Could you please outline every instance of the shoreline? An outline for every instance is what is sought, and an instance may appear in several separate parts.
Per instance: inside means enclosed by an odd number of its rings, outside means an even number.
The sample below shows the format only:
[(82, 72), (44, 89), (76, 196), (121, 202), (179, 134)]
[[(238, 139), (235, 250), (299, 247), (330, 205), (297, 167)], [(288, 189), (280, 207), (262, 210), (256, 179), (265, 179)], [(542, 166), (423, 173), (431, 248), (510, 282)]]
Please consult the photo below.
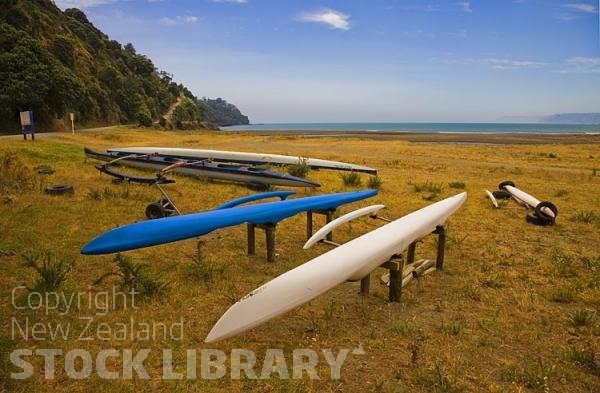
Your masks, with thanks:
[(492, 144), (496, 145), (515, 144), (595, 144), (600, 143), (600, 134), (555, 134), (533, 133), (483, 133), (465, 132), (461, 133), (443, 132), (413, 132), (409, 131), (403, 132), (375, 131), (304, 131), (300, 130), (284, 131), (272, 131), (218, 131), (223, 134), (245, 134), (270, 137), (276, 136), (280, 137), (291, 136), (307, 138), (322, 138), (326, 137), (345, 138), (356, 138), (376, 140), (399, 140), (417, 143), (446, 143), (469, 144)]
[[(221, 135), (256, 136), (266, 137), (319, 139), (317, 138), (352, 138), (374, 140), (396, 140), (417, 143), (438, 143), (488, 145), (531, 144), (600, 144), (600, 133), (587, 134), (581, 133), (525, 133), (457, 132), (384, 131), (324, 130), (279, 130), (245, 131), (213, 130), (200, 129), (185, 131), (193, 133), (213, 133)], [(122, 126), (110, 126), (76, 130), (75, 133), (88, 133), (112, 131)], [(71, 131), (54, 131), (50, 132), (36, 132), (36, 138), (43, 138), (71, 134)], [(14, 134), (0, 134), (0, 139), (23, 139), (21, 132)], [(169, 131), (151, 128), (147, 131)]]

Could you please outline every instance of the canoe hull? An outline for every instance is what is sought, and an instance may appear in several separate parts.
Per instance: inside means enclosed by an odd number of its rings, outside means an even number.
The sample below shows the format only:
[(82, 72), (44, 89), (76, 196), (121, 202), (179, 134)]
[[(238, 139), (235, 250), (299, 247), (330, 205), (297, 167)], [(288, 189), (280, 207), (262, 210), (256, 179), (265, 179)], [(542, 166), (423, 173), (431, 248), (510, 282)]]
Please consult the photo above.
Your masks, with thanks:
[(325, 195), (234, 207), (230, 208), (162, 218), (138, 222), (113, 229), (100, 235), (85, 246), (80, 252), (92, 255), (118, 252), (142, 248), (186, 239), (206, 234), (218, 229), (241, 224), (247, 222), (255, 224), (273, 224), (299, 213), (310, 210), (331, 210), (345, 204), (371, 197), (377, 194), (377, 190), (365, 190), (361, 191)]
[(298, 164), (301, 160), (306, 163), (309, 167), (317, 169), (329, 169), (350, 171), (363, 172), (376, 175), (377, 171), (373, 168), (354, 164), (328, 160), (281, 155), (228, 151), (197, 149), (154, 147), (126, 147), (108, 149), (109, 153), (119, 155), (131, 153), (138, 154), (153, 154), (166, 155), (186, 159), (209, 159), (214, 161), (233, 162), (245, 164), (258, 165), (268, 164), (277, 165), (291, 165)]
[(226, 311), (209, 333), (205, 342), (210, 343), (231, 337), (261, 324), (313, 299), (346, 280), (356, 280), (362, 278), (391, 257), (405, 250), (409, 244), (425, 236), (435, 230), (437, 226), (441, 225), (465, 202), (467, 194), (463, 193), (434, 204), (412, 213), (359, 237), (305, 263), (281, 275), (250, 293)]
[[(306, 179), (291, 176), (273, 171), (261, 170), (257, 170), (250, 168), (228, 166), (211, 163), (199, 163), (197, 164), (177, 167), (172, 170), (172, 172), (190, 176), (201, 177), (234, 182), (250, 184), (269, 185), (289, 187), (318, 187), (319, 184)], [(122, 159), (118, 161), (120, 164), (135, 168), (155, 171), (159, 171), (175, 162), (174, 160), (165, 160), (158, 157), (152, 157), (148, 158), (134, 158)], [(85, 152), (88, 157), (104, 161), (111, 161), (118, 157), (112, 155), (96, 152), (85, 148)]]

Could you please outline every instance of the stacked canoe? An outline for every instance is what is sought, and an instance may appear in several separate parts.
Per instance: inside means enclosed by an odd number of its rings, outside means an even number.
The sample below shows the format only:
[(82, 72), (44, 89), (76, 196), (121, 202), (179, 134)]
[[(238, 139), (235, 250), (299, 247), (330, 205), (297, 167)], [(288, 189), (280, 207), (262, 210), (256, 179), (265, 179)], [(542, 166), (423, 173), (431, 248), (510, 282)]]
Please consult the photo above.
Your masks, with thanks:
[(319, 187), (319, 184), (310, 180), (271, 170), (264, 167), (302, 164), (314, 169), (327, 169), (362, 172), (373, 174), (378, 173), (375, 169), (364, 166), (335, 161), (271, 154), (195, 149), (154, 147), (124, 147), (108, 149), (106, 153), (97, 152), (85, 147), (85, 156), (108, 162), (118, 162), (123, 165), (138, 168), (160, 171), (166, 168), (176, 173), (201, 177), (258, 185), (269, 185), (295, 187)]

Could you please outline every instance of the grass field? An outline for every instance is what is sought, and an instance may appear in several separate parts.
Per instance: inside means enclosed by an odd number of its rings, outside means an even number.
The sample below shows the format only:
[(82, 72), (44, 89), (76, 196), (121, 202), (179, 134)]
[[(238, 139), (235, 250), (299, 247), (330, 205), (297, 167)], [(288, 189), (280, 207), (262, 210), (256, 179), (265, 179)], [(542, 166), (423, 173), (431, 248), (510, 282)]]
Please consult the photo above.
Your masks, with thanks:
[[(595, 392), (600, 384), (600, 144), (457, 144), (350, 137), (305, 138), (300, 135), (255, 135), (234, 133), (145, 131), (123, 128), (108, 131), (57, 135), (32, 141), (4, 138), (0, 143), (0, 294), (2, 301), (0, 380), (5, 391), (239, 391), (518, 392), (522, 391)], [(401, 303), (387, 303), (387, 288), (377, 282), (383, 268), (373, 272), (370, 296), (358, 296), (358, 283), (345, 283), (294, 311), (231, 339), (209, 345), (203, 341), (211, 327), (233, 302), (272, 278), (330, 249), (323, 244), (304, 251), (305, 214), (284, 220), (277, 226), (275, 263), (267, 263), (262, 232), (257, 233), (257, 256), (246, 256), (246, 226), (218, 230), (203, 237), (124, 253), (133, 266), (123, 263), (120, 270), (113, 256), (81, 256), (78, 251), (95, 236), (116, 226), (144, 219), (144, 207), (159, 198), (156, 188), (131, 184), (113, 184), (83, 156), (83, 145), (99, 149), (127, 145), (174, 146), (264, 152), (331, 159), (367, 165), (379, 169), (380, 189), (377, 197), (343, 207), (338, 214), (374, 203), (385, 203), (384, 217), (398, 217), (464, 190), (470, 194), (466, 204), (449, 220), (445, 268), (405, 287)], [(255, 192), (239, 185), (175, 176), (177, 184), (164, 186), (183, 212), (206, 211), (228, 200)], [(493, 209), (483, 190), (494, 190), (502, 180), (513, 180), (517, 186), (542, 200), (551, 200), (560, 209), (555, 226), (540, 227), (525, 223), (525, 209), (513, 202), (502, 203), (500, 209)], [(35, 269), (23, 263), (42, 253), (51, 253), (49, 273), (66, 272), (64, 283), (52, 291), (68, 298), (85, 292), (79, 306), (46, 311), (22, 284), (37, 291), (43, 286)], [(282, 349), (286, 362), (270, 379), (230, 379), (232, 349), (247, 349), (256, 353), (255, 375), (260, 376), (268, 349)], [(65, 370), (67, 352), (78, 349), (88, 351), (94, 360), (101, 350), (116, 349), (119, 355), (106, 358), (107, 370), (120, 373), (117, 379), (104, 379), (95, 370), (85, 379), (74, 379)], [(366, 188), (370, 177), (362, 173), (360, 186), (346, 187), (339, 172), (310, 171), (307, 176), (323, 185), (318, 190), (298, 189), (298, 196)], [(319, 354), (318, 381), (305, 373), (301, 379), (279, 378), (288, 371), (291, 378), (293, 349), (310, 349)], [(150, 337), (114, 334), (118, 327), (131, 322), (181, 327), (181, 337)], [(219, 349), (227, 355), (227, 373), (219, 379), (200, 379), (201, 349)], [(125, 352), (150, 349), (143, 366), (151, 379), (124, 379)], [(334, 240), (343, 243), (382, 224), (363, 218), (335, 231)], [(341, 369), (341, 379), (332, 379), (323, 350), (339, 351), (362, 346), (364, 354), (349, 353)], [(136, 296), (135, 308), (127, 301), (114, 302), (103, 295), (124, 283), (143, 286), (147, 294)], [(11, 362), (10, 354), (17, 349), (31, 350), (34, 354), (22, 357), (34, 367), (31, 377), (19, 381), (10, 376), (24, 370)], [(59, 349), (53, 379), (44, 379), (44, 357), (34, 352), (39, 349)], [(172, 349), (172, 369), (183, 374), (183, 380), (163, 380), (163, 349)], [(74, 195), (47, 196), (42, 189), (54, 183), (72, 183)], [(417, 257), (435, 258), (435, 240), (430, 236), (417, 246)], [(197, 379), (186, 370), (187, 350), (197, 349)], [(66, 339), (44, 334), (42, 327), (71, 326)], [(31, 169), (40, 165), (51, 165), (56, 173), (42, 176)], [(74, 360), (76, 371), (83, 375), (81, 357)], [(84, 330), (94, 340), (78, 340)], [(120, 273), (95, 282), (109, 272)], [(58, 260), (63, 267), (52, 270)]]

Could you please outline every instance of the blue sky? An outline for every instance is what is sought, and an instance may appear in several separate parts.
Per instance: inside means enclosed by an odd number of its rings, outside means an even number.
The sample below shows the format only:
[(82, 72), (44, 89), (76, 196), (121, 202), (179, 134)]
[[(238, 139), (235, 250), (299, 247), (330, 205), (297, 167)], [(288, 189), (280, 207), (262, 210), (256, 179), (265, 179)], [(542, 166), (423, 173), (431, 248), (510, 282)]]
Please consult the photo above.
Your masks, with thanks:
[(381, 0), (331, 1), (239, 0), (55, 0), (60, 8), (76, 7), (85, 11), (91, 21), (111, 38), (123, 43), (132, 42), (138, 52), (152, 59), (156, 67), (174, 74), (175, 81), (185, 84), (196, 96), (221, 97), (235, 104), (255, 122), (430, 121), (496, 121), (507, 116), (533, 117), (561, 112), (600, 112), (600, 53), (599, 2), (595, 0), (481, 0), (461, 1)]

